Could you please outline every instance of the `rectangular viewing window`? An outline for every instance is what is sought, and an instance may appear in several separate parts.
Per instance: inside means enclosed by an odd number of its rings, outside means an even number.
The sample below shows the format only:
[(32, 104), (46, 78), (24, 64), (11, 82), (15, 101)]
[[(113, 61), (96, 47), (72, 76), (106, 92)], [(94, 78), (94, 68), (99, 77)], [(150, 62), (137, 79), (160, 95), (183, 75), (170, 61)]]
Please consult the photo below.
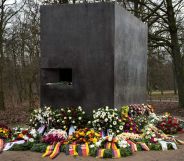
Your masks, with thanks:
[(72, 85), (72, 69), (70, 68), (47, 68), (49, 69), (44, 69), (44, 74), (47, 79), (46, 81), (46, 85), (53, 87), (71, 87)]
[(70, 68), (62, 68), (64, 69), (60, 69), (59, 72), (59, 81), (61, 82), (65, 82), (72, 83), (72, 69)]

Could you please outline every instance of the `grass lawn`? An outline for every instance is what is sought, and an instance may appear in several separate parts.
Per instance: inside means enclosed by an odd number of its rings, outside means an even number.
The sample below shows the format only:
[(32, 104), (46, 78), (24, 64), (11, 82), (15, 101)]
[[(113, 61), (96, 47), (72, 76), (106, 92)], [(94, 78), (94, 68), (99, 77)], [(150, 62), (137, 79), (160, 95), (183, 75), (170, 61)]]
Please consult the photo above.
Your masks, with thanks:
[(151, 93), (152, 94), (147, 96), (148, 100), (164, 100), (177, 101), (178, 99), (178, 95), (175, 95), (173, 90), (166, 90), (168, 91), (164, 91), (163, 94), (159, 91), (154, 91)]

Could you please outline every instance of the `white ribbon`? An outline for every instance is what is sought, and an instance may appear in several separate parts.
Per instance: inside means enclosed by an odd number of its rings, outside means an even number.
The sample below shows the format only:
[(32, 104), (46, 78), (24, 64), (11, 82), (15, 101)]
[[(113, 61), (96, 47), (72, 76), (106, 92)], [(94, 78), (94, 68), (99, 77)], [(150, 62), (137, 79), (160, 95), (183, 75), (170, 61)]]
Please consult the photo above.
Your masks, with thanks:
[(21, 144), (25, 143), (25, 140), (19, 140), (21, 141), (17, 141), (6, 143), (4, 147), (3, 151), (6, 151), (12, 148), (14, 144)]
[(177, 148), (176, 144), (173, 142), (159, 141), (159, 142), (161, 145), (163, 151), (169, 150), (168, 149), (167, 144), (171, 144), (174, 150), (178, 149)]

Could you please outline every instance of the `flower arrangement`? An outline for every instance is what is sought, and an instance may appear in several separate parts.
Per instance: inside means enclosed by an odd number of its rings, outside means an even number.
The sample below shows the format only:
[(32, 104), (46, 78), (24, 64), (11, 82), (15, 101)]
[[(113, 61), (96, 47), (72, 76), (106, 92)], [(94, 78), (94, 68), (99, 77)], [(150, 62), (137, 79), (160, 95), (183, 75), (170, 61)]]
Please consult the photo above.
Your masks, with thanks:
[(66, 108), (61, 108), (60, 112), (57, 116), (56, 121), (57, 126), (55, 127), (59, 127), (64, 130), (69, 130), (70, 127), (73, 126), (75, 130), (76, 129), (80, 128), (86, 125), (85, 120), (85, 112), (82, 108), (80, 105), (79, 107), (75, 108), (70, 107)]
[(107, 106), (104, 108), (99, 108), (96, 112), (94, 109), (93, 114), (93, 121), (89, 123), (92, 123), (92, 127), (97, 131), (103, 131), (107, 132), (107, 129), (110, 133), (112, 132), (117, 133), (117, 134), (122, 132), (123, 130), (124, 121), (123, 123), (120, 117), (117, 109), (116, 108), (112, 109)]
[(167, 115), (162, 116), (161, 121), (158, 122), (157, 127), (163, 131), (164, 133), (169, 134), (176, 134), (177, 132), (181, 130), (180, 124), (178, 119), (170, 115), (166, 114)]
[(140, 133), (138, 126), (134, 121), (133, 118), (132, 118), (128, 116), (129, 117), (126, 117), (122, 118), (122, 120), (124, 123), (124, 131), (123, 129), (124, 132), (133, 133)]
[(65, 143), (67, 138), (67, 134), (66, 131), (64, 131), (59, 129), (55, 130), (57, 129), (51, 129), (48, 133), (44, 134), (43, 139), (42, 137), (42, 142), (49, 144), (58, 143), (56, 142), (61, 142), (63, 144)]
[(100, 134), (91, 129), (91, 130), (87, 128), (83, 128), (85, 129), (79, 129), (79, 130), (74, 132), (73, 135), (69, 136), (68, 141), (69, 144), (74, 143), (79, 144), (83, 144), (88, 143), (89, 145), (92, 144), (96, 143), (100, 138)]
[(11, 131), (8, 127), (4, 125), (0, 125), (0, 139), (5, 139), (6, 140), (11, 138)]
[(150, 124), (154, 124), (154, 125), (158, 124), (158, 123), (161, 119), (161, 117), (156, 115), (155, 113), (151, 113), (148, 117), (148, 121)]
[(159, 129), (152, 124), (149, 124), (146, 126), (145, 127), (142, 131), (143, 133), (142, 132), (142, 137), (146, 139), (150, 142), (154, 143), (158, 143), (157, 142), (159, 138), (164, 139), (165, 137), (165, 136), (162, 130)]
[(145, 115), (149, 116), (151, 112), (152, 114), (154, 112), (154, 108), (150, 105), (138, 104), (131, 104), (133, 105), (129, 105), (129, 116), (134, 117), (138, 115)]
[(145, 127), (148, 123), (148, 117), (145, 115), (138, 115), (140, 116), (136, 116), (134, 119), (134, 121), (137, 125), (139, 129), (140, 130), (144, 128), (144, 125)]
[(31, 129), (18, 127), (16, 127), (12, 129), (12, 138), (10, 138), (14, 141), (15, 140), (24, 140), (30, 142), (34, 142), (37, 138), (38, 140), (39, 135), (35, 129)]
[(52, 111), (54, 110), (51, 109), (51, 107), (46, 107), (46, 106), (43, 108), (39, 108), (34, 110), (31, 114), (31, 115), (30, 119), (29, 124), (31, 127), (38, 128), (43, 125), (46, 125), (47, 127), (51, 127), (53, 123), (55, 120), (56, 113)]
[(132, 133), (122, 133), (116, 136), (118, 140), (128, 140), (126, 139), (135, 140), (142, 139), (142, 136), (138, 134)]

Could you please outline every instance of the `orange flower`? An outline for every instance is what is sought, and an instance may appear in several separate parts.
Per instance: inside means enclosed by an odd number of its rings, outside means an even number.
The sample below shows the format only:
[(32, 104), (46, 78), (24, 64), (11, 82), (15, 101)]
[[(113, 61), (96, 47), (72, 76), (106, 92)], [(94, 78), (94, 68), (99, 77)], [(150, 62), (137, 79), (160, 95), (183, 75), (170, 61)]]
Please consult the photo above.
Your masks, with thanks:
[(24, 135), (23, 134), (19, 134), (18, 137), (19, 138), (23, 138)]

